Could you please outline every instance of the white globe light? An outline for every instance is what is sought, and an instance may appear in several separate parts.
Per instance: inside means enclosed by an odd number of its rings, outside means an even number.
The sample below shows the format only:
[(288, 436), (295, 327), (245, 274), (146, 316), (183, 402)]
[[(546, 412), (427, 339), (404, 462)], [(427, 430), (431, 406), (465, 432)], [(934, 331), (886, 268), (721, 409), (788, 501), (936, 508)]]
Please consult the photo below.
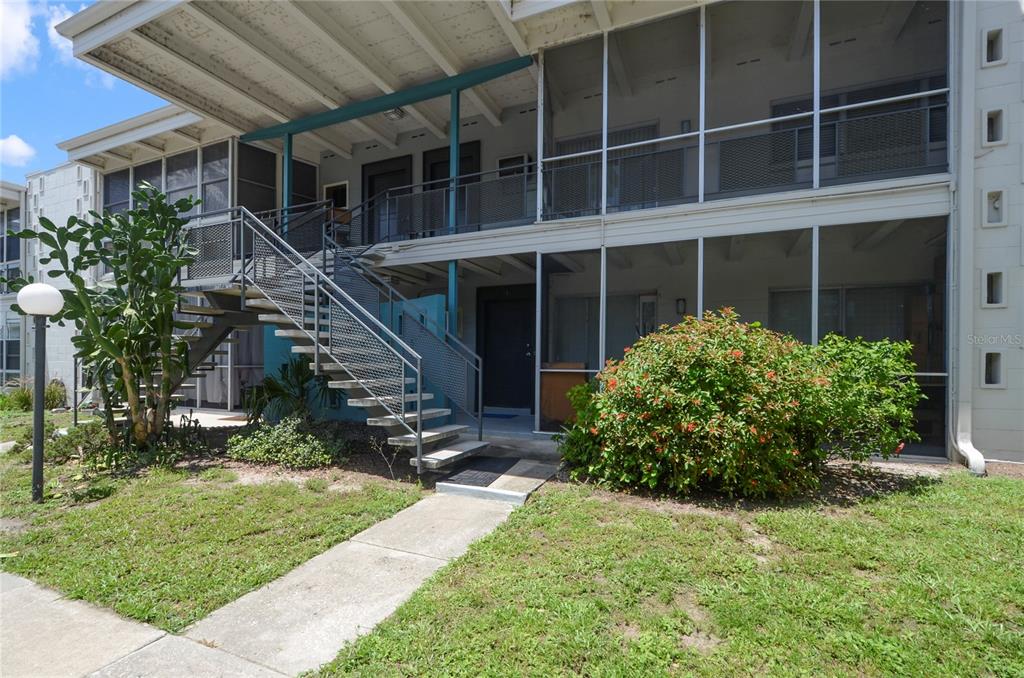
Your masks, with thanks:
[(17, 299), (18, 304), (25, 313), (32, 315), (50, 316), (60, 312), (64, 304), (63, 296), (55, 287), (44, 283), (32, 283), (25, 286), (18, 292)]

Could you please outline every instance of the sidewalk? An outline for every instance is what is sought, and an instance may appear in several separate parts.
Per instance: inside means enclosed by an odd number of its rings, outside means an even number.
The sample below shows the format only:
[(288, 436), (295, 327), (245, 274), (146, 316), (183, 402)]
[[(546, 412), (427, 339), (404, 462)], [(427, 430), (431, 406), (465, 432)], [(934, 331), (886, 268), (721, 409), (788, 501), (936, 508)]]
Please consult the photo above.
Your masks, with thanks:
[(315, 668), (332, 659), (344, 644), (367, 632), (401, 605), (428, 577), (503, 522), (513, 509), (512, 504), (450, 495), (432, 495), (312, 559), (282, 577), (226, 605), (176, 636), (83, 602), (64, 599), (60, 594), (13, 575), (0, 572), (0, 673), (4, 678), (84, 676), (120, 677), (249, 676), (257, 677), (291, 675)]

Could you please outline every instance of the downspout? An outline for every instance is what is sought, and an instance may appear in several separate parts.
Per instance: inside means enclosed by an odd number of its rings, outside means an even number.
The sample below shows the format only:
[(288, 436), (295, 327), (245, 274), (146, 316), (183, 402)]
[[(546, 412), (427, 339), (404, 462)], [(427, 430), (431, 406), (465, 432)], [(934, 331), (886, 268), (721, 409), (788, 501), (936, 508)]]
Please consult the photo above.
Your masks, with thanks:
[(951, 92), (958, 106), (951, 119), (955, 120), (950, 134), (954, 177), (951, 212), (951, 260), (946, 268), (955, 276), (950, 286), (949, 303), (952, 318), (949, 324), (950, 356), (949, 376), (951, 407), (949, 434), (951, 444), (973, 475), (985, 476), (985, 458), (972, 442), (972, 428), (974, 369), (973, 345), (964, 339), (965, 333), (974, 331), (975, 274), (974, 267), (974, 226), (975, 170), (974, 166), (975, 130), (975, 92), (973, 82), (973, 58), (978, 46), (976, 41), (977, 13), (971, 2), (950, 3), (950, 11), (960, 11), (960, 21), (951, 21), (951, 52), (953, 56), (951, 74), (955, 80)]

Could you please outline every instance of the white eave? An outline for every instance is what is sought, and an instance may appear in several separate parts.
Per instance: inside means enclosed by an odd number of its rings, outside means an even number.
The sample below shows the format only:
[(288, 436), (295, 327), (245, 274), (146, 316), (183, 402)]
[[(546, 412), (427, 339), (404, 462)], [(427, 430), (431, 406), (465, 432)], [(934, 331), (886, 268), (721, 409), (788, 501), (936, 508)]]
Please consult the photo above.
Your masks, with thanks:
[[(136, 85), (233, 134), (249, 132), (505, 60), (697, 6), (702, 0), (605, 1), (601, 0), (492, 0), (472, 2), (413, 2), (402, 0), (350, 3), (318, 3), (289, 0), (194, 0), (105, 0), (80, 11), (57, 26), (58, 33), (72, 40), (76, 57)], [(297, 135), (296, 150), (307, 153), (331, 152), (348, 158), (355, 146), (369, 143), (395, 148), (401, 136), (425, 131), (442, 139), (448, 126), (448, 102), (433, 99), (407, 107), (405, 116), (397, 121), (378, 114)], [(526, 69), (465, 91), (462, 116), (480, 116), (494, 125), (536, 98), (536, 69)], [(100, 139), (122, 133), (125, 140), (140, 132), (118, 128), (96, 138), (70, 140), (69, 157), (97, 158), (91, 151), (104, 149)]]
[(0, 181), (0, 206), (7, 208), (15, 207), (20, 205), (22, 196), (25, 191), (24, 186), (6, 181)]

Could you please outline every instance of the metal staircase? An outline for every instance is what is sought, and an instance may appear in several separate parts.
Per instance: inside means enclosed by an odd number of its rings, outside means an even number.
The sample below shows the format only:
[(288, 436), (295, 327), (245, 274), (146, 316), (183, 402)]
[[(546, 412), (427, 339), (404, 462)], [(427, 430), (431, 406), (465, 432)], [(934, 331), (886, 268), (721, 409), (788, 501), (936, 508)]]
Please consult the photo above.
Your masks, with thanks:
[[(182, 312), (196, 315), (191, 331), (189, 374), (175, 381), (181, 386), (237, 327), (268, 323), (276, 327), (275, 335), (293, 341), (292, 353), (309, 357), (313, 371), (327, 375), (329, 387), (346, 390), (349, 406), (365, 409), (368, 425), (385, 428), (391, 445), (416, 449), (412, 463), (420, 472), (442, 468), (486, 448), (482, 439), (481, 360), (472, 350), (417, 310), (416, 305), (358, 263), (339, 243), (332, 206), (327, 202), (255, 215), (241, 206), (194, 218), (189, 227), (189, 240), (198, 252), (195, 262), (181, 273), (188, 294), (205, 302), (182, 305)], [(463, 436), (471, 427), (454, 421), (456, 410), (476, 423), (476, 437)]]

